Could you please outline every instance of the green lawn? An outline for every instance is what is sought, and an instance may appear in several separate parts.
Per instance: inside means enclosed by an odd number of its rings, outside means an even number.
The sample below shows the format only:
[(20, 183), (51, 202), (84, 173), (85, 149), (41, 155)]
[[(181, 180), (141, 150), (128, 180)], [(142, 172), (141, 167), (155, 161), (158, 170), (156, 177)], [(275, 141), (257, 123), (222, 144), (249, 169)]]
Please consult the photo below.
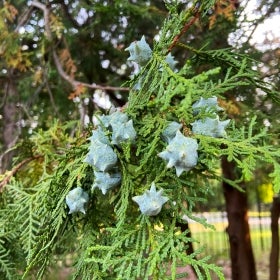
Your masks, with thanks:
[[(202, 246), (206, 247), (205, 248), (205, 255), (211, 255), (215, 262), (225, 268), (230, 266), (229, 249), (228, 237), (226, 231), (227, 224), (226, 220), (222, 222), (214, 223), (213, 224), (217, 230), (212, 230), (205, 227), (197, 223), (190, 223), (190, 228), (192, 233), (192, 237), (199, 242), (194, 243), (194, 248), (196, 249)], [(269, 258), (271, 243), (271, 237), (270, 224), (262, 225), (261, 230), (258, 224), (252, 225), (250, 230), (251, 240), (255, 258), (258, 277), (258, 279), (267, 280), (269, 279)]]

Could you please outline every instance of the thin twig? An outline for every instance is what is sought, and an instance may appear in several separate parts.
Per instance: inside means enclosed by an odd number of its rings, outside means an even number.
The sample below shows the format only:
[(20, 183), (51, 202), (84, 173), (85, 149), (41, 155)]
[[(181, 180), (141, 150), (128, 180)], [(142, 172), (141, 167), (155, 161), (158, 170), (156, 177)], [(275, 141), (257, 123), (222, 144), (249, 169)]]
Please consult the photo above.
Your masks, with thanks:
[(35, 0), (31, 2), (30, 5), (35, 7), (43, 11), (44, 20), (45, 26), (45, 30), (47, 39), (51, 41), (52, 40), (52, 36), (49, 22), (49, 18), (50, 18), (49, 14), (49, 10), (46, 5)]
[[(61, 77), (72, 85), (73, 88), (75, 89), (80, 86), (92, 89), (98, 89), (106, 91), (106, 90), (115, 91), (126, 91), (126, 92), (130, 90), (131, 89), (123, 87), (105, 86), (94, 84), (90, 84), (75, 80), (65, 72), (58, 56), (55, 50), (53, 49), (52, 51), (54, 62), (56, 66), (58, 72)], [(43, 11), (45, 24), (45, 28), (46, 36), (49, 41), (52, 41), (52, 37), (49, 18), (50, 16), (50, 12), (47, 6), (35, 0), (33, 1), (32, 1), (30, 5), (35, 7)]]
[(40, 155), (36, 155), (38, 156), (35, 156), (27, 158), (21, 162), (17, 165), (9, 172), (8, 173), (0, 183), (0, 192), (2, 192), (4, 186), (9, 183), (10, 179), (25, 165), (33, 160), (37, 159), (38, 158), (43, 157)]
[(198, 18), (199, 18), (200, 14), (199, 10), (197, 9), (194, 14), (194, 15), (184, 26), (178, 35), (175, 36), (172, 43), (168, 49), (168, 51), (167, 53), (171, 52), (171, 51), (175, 46), (183, 35), (183, 34), (187, 32), (189, 28), (193, 25)]
[(19, 29), (26, 24), (26, 23), (30, 18), (32, 14), (32, 12), (34, 8), (35, 7), (28, 7), (22, 14), (18, 19), (18, 23), (15, 29), (16, 34), (18, 31), (19, 33)]

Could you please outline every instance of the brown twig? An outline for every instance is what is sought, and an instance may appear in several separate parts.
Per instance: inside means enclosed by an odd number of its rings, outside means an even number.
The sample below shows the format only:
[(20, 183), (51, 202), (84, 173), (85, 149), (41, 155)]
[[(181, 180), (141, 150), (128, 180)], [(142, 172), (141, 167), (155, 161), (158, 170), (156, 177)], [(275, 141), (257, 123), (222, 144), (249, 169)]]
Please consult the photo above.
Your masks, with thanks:
[(22, 14), (18, 19), (18, 23), (15, 29), (16, 34), (18, 31), (19, 33), (19, 29), (26, 24), (26, 23), (30, 18), (32, 14), (34, 7), (28, 7)]
[(33, 160), (37, 159), (38, 158), (42, 157), (41, 155), (37, 155), (32, 157), (27, 158), (14, 167), (4, 178), (0, 183), (0, 191), (1, 193), (3, 189), (6, 184), (8, 184), (11, 178), (25, 165)]
[[(106, 90), (115, 91), (128, 91), (131, 89), (124, 87), (105, 86), (94, 84), (90, 84), (79, 81), (76, 80), (69, 75), (65, 72), (58, 56), (55, 50), (53, 49), (52, 48), (52, 53), (55, 65), (58, 72), (61, 77), (72, 85), (73, 88), (75, 89), (80, 86), (92, 89), (98, 89), (106, 91)], [(43, 11), (44, 18), (45, 24), (45, 28), (46, 36), (49, 41), (52, 41), (52, 36), (50, 24), (50, 11), (48, 7), (44, 4), (41, 3), (36, 0), (33, 0), (30, 5), (35, 7)]]
[(175, 36), (172, 42), (172, 43), (168, 49), (167, 53), (171, 52), (171, 51), (175, 46), (183, 35), (183, 34), (187, 32), (188, 30), (195, 22), (199, 17), (200, 15), (200, 13), (198, 9), (196, 9), (196, 10), (193, 17), (187, 22), (186, 23), (178, 35)]

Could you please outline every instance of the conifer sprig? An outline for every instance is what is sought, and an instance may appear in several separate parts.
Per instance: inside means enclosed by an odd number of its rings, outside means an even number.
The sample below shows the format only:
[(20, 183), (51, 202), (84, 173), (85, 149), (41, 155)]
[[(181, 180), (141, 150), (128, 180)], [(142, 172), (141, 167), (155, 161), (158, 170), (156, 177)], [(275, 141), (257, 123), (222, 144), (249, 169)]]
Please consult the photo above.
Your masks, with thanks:
[[(266, 144), (267, 134), (264, 130), (257, 130), (255, 117), (245, 126), (239, 126), (232, 121), (226, 129), (226, 133), (218, 134), (196, 133), (193, 129), (193, 123), (198, 120), (213, 119), (219, 117), (223, 120), (227, 118), (227, 112), (213, 108), (194, 108), (194, 104), (202, 100), (222, 98), (230, 90), (257, 84), (246, 57), (241, 61), (232, 54), (230, 50), (217, 50), (211, 51), (193, 50), (197, 57), (180, 69), (174, 69), (166, 62), (166, 52), (179, 44), (180, 35), (193, 19), (193, 10), (178, 12), (178, 5), (168, 3), (170, 17), (166, 19), (161, 31), (159, 41), (155, 44), (149, 60), (146, 65), (141, 65), (141, 71), (131, 80), (131, 91), (128, 104), (123, 110), (131, 120), (135, 129), (136, 139), (122, 143), (109, 141), (103, 144), (108, 146), (117, 157), (116, 166), (121, 174), (121, 184), (103, 193), (98, 188), (92, 187), (95, 181), (96, 166), (87, 164), (84, 160), (90, 146), (89, 137), (92, 127), (85, 131), (78, 129), (73, 137), (68, 134), (69, 129), (73, 128), (73, 123), (61, 124), (55, 121), (47, 131), (40, 130), (30, 138), (32, 156), (38, 156), (37, 160), (28, 161), (24, 167), (16, 172), (14, 178), (5, 186), (5, 196), (1, 205), (0, 225), (5, 223), (4, 232), (0, 234), (0, 270), (7, 279), (15, 279), (17, 271), (25, 271), (24, 278), (36, 271), (36, 279), (43, 279), (54, 257), (59, 256), (71, 255), (73, 263), (73, 279), (178, 279), (183, 275), (178, 272), (178, 267), (192, 266), (199, 279), (211, 279), (213, 273), (220, 279), (224, 279), (221, 268), (211, 263), (210, 256), (201, 257), (203, 246), (187, 256), (186, 251), (190, 243), (197, 243), (196, 239), (189, 237), (188, 232), (182, 232), (178, 224), (185, 223), (191, 218), (205, 227), (214, 228), (204, 219), (196, 217), (194, 209), (198, 202), (204, 202), (206, 196), (211, 190), (211, 180), (228, 180), (216, 174), (217, 165), (222, 157), (235, 162), (241, 173), (240, 180), (249, 180), (260, 160), (275, 167), (270, 175), (273, 179), (276, 193), (280, 188), (280, 168), (278, 147)], [(170, 146), (163, 136), (163, 132), (170, 122), (177, 122), (179, 126), (177, 134), (183, 139), (187, 137), (196, 143), (194, 151), (194, 160), (190, 167), (176, 173), (177, 168), (187, 167), (177, 158), (172, 158), (169, 153)], [(154, 216), (144, 215), (132, 198), (141, 195), (151, 189), (155, 185), (165, 199), (161, 209)], [(82, 188), (88, 195), (83, 211), (70, 213), (65, 200), (70, 191), (78, 187)], [(195, 1), (195, 17), (199, 15), (203, 16), (215, 1)], [(195, 74), (191, 68), (200, 64), (202, 60), (218, 62), (211, 69)], [(104, 125), (105, 135), (112, 138), (112, 127)], [(13, 246), (11, 250), (4, 246), (7, 239), (9, 244), (15, 242), (21, 250)], [(21, 260), (19, 265), (10, 261), (14, 254)], [(164, 150), (167, 154), (168, 164), (159, 156)], [(229, 181), (233, 186), (238, 187), (238, 181)], [(182, 150), (182, 158), (187, 157)]]

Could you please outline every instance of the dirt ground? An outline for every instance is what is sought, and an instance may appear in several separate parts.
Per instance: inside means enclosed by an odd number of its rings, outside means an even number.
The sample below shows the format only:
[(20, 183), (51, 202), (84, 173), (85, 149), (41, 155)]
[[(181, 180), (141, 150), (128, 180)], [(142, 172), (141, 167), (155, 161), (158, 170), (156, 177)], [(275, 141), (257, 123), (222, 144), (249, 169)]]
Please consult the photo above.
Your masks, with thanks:
[[(269, 280), (269, 256), (265, 254), (266, 255), (263, 255), (261, 260), (256, 260), (257, 275), (259, 280)], [(52, 273), (51, 277), (46, 280), (68, 280), (70, 275), (71, 275), (72, 270), (69, 268), (64, 268)], [(223, 268), (224, 275), (226, 280), (231, 280), (231, 268), (230, 261), (228, 260), (224, 260), (220, 259), (222, 260), (217, 260), (216, 264), (221, 267)], [(178, 268), (178, 273), (180, 273), (187, 272), (189, 276), (184, 278), (179, 278), (182, 280), (196, 280), (198, 279), (190, 266), (188, 266), (184, 267)], [(218, 280), (217, 276), (213, 275), (213, 278), (210, 280)], [(279, 280), (280, 278), (280, 269), (279, 271)]]
[[(262, 280), (269, 280), (269, 256), (270, 255), (264, 254), (261, 260), (256, 260), (257, 279)], [(226, 280), (231, 280), (231, 265), (229, 260), (218, 260), (216, 264), (221, 267), (223, 268), (223, 272)], [(196, 280), (198, 279), (190, 267), (186, 267), (184, 268), (179, 268), (178, 271), (180, 273), (184, 272), (188, 272), (189, 276), (185, 278), (182, 278), (182, 280)], [(213, 276), (212, 280), (214, 280), (219, 279), (213, 275)], [(280, 280), (280, 270), (279, 268), (278, 277)]]

